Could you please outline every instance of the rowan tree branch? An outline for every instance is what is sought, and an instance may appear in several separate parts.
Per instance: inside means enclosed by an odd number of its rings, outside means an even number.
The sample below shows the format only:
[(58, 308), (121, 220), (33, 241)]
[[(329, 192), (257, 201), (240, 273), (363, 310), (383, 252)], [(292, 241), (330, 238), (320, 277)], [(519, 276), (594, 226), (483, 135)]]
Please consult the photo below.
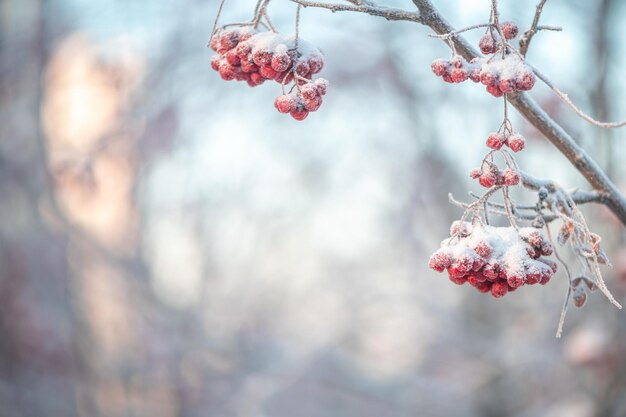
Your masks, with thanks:
[[(574, 140), (560, 125), (550, 118), (540, 106), (526, 93), (515, 93), (506, 95), (508, 101), (564, 155), (602, 197), (599, 202), (605, 204), (626, 227), (626, 199), (600, 167)], [(353, 11), (386, 18), (388, 20), (404, 20), (416, 22), (427, 26), (440, 35), (445, 35), (455, 31), (429, 0), (412, 0), (420, 13), (411, 12), (377, 5), (371, 1), (363, 1), (358, 6), (353, 0), (346, 4), (328, 3), (306, 0), (288, 0), (306, 7), (315, 7), (324, 8), (334, 11)], [(476, 57), (480, 56), (476, 49), (462, 36), (458, 34), (447, 39), (448, 44), (468, 61)], [(541, 0), (531, 28), (537, 29), (537, 25), (542, 8), (547, 0)]]
[(521, 35), (519, 42), (521, 55), (525, 57), (529, 46), (533, 36), (537, 33), (539, 20), (544, 6), (547, 0), (541, 0), (537, 5), (535, 14), (530, 28)]
[[(564, 155), (587, 180), (595, 190), (605, 196), (603, 202), (619, 219), (626, 226), (626, 199), (598, 165), (574, 140), (560, 125), (550, 118), (540, 106), (526, 93), (517, 93), (515, 94), (507, 94), (508, 101)], [(429, 0), (413, 0), (422, 17), (423, 23), (440, 35), (455, 31), (453, 27), (444, 19)], [(449, 39), (459, 54), (469, 61), (480, 54), (460, 35)]]
[(400, 9), (376, 5), (372, 2), (360, 2), (345, 0), (349, 3), (344, 4), (340, 3), (330, 3), (306, 0), (288, 0), (304, 7), (311, 7), (322, 8), (330, 10), (333, 12), (344, 11), (358, 12), (380, 17), (384, 18), (391, 21), (396, 20), (410, 21), (418, 23), (422, 23), (422, 21), (419, 13), (407, 11)]

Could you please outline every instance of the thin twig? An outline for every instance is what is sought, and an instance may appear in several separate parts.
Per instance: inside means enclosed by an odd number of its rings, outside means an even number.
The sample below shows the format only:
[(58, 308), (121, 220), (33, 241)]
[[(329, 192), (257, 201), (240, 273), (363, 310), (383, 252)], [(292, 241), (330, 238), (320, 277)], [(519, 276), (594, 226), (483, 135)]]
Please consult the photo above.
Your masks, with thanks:
[(533, 70), (536, 76), (546, 84), (557, 96), (581, 118), (591, 124), (603, 128), (618, 128), (626, 126), (626, 120), (618, 122), (601, 122), (596, 120), (590, 116), (584, 113), (583, 111), (576, 107), (567, 94), (558, 89), (546, 76), (533, 67)]
[(345, 4), (329, 3), (306, 0), (288, 0), (306, 7), (314, 7), (327, 9), (333, 12), (346, 11), (358, 12), (376, 16), (382, 17), (388, 20), (396, 20), (411, 21), (419, 23), (423, 23), (420, 13), (411, 12), (400, 9), (369, 4), (349, 2), (353, 4)]
[(526, 56), (530, 43), (534, 35), (537, 33), (539, 20), (544, 6), (547, 0), (541, 0), (537, 5), (535, 14), (530, 28), (521, 35), (519, 42), (521, 55), (524, 57)]

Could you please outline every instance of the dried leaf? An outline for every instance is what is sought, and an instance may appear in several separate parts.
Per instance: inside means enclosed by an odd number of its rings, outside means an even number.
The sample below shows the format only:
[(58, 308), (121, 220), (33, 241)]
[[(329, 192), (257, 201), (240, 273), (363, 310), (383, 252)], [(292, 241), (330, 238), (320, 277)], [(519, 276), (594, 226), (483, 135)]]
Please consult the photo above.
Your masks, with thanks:
[(573, 295), (573, 300), (576, 307), (579, 308), (583, 307), (585, 305), (587, 297), (586, 298), (586, 293), (583, 286), (578, 286), (574, 288)]

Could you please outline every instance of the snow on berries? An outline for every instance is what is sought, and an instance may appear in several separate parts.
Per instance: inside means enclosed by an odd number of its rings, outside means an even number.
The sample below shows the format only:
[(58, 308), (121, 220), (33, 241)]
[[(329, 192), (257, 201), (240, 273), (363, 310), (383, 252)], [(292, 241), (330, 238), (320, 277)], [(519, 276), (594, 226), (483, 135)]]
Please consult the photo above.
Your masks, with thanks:
[(469, 79), (474, 82), (483, 84), (488, 92), (495, 97), (501, 97), (505, 94), (531, 90), (535, 83), (535, 76), (531, 67), (525, 63), (519, 55), (513, 52), (506, 41), (513, 39), (518, 35), (520, 29), (512, 22), (505, 22), (500, 25), (500, 29), (505, 41), (503, 41), (499, 31), (492, 24), (480, 39), (478, 44), (479, 48), (484, 55), (491, 55), (490, 57), (474, 58), (470, 63), (455, 54), (451, 60), (437, 59), (432, 62), (431, 67), (434, 74), (449, 83), (459, 83)]
[(438, 272), (446, 271), (451, 281), (459, 285), (468, 283), (482, 293), (489, 293), (495, 298), (499, 298), (525, 285), (547, 284), (557, 269), (556, 262), (543, 257), (552, 255), (552, 246), (542, 231), (531, 227), (516, 229), (512, 227), (495, 227), (482, 224), (456, 221), (451, 228), (451, 237), (443, 241), (440, 248), (430, 258), (429, 267)]
[(499, 150), (505, 145), (510, 148), (514, 152), (518, 152), (524, 149), (526, 145), (526, 140), (521, 134), (517, 133), (511, 133), (507, 131), (501, 133), (500, 132), (492, 133), (489, 135), (486, 141), (486, 146), (494, 150)]
[(531, 68), (517, 55), (509, 54), (504, 57), (496, 56), (489, 58), (476, 58), (469, 62), (460, 57), (456, 56), (450, 60), (437, 59), (432, 62), (431, 67), (433, 73), (449, 83), (459, 83), (469, 79), (474, 82), (483, 84), (489, 93), (496, 97), (501, 97), (503, 94), (531, 90), (535, 83), (535, 76)]
[(302, 39), (297, 39), (293, 36), (270, 31), (259, 31), (248, 24), (240, 27), (218, 29), (211, 38), (209, 45), (216, 53), (211, 59), (211, 67), (220, 74), (221, 78), (227, 81), (245, 81), (251, 88), (260, 85), (269, 79), (279, 83), (283, 89), (293, 83), (287, 92), (276, 99), (274, 105), (279, 112), (290, 114), (295, 120), (303, 120), (312, 112), (317, 111), (322, 103), (322, 96), (326, 94), (328, 82), (321, 78), (313, 80), (312, 76), (320, 72), (325, 64), (322, 52), (312, 44)]

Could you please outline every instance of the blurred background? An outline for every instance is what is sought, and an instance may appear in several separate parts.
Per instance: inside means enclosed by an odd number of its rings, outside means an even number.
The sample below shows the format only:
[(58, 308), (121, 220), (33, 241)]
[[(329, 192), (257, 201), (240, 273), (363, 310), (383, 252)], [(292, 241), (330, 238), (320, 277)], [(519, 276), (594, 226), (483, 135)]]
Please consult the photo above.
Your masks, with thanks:
[[(3, 0), (0, 11), (0, 415), (11, 417), (155, 417), (514, 416), (579, 417), (626, 416), (626, 316), (595, 292), (583, 310), (570, 310), (562, 340), (554, 337), (567, 283), (562, 271), (545, 287), (527, 287), (496, 301), (427, 268), (427, 261), (461, 211), (447, 203), (447, 192), (468, 201), (468, 190), (481, 191), (466, 175), (482, 158), (485, 138), (501, 121), (502, 104), (472, 83), (447, 85), (430, 73), (430, 62), (451, 52), (423, 26), (361, 15), (304, 9), (300, 34), (324, 50), (330, 90), (321, 109), (300, 123), (275, 111), (273, 101), (281, 89), (274, 82), (252, 89), (243, 83), (225, 82), (210, 67), (207, 43), (218, 5), (216, 0)], [(563, 32), (540, 32), (534, 39), (527, 58), (598, 119), (622, 119), (626, 114), (624, 67), (626, 1), (548, 0), (541, 23), (563, 26)], [(604, 131), (588, 126), (562, 105), (544, 86), (536, 86), (531, 95), (588, 150), (621, 188), (626, 189), (626, 130)], [(556, 149), (513, 111), (513, 125), (531, 141), (518, 160), (525, 171), (585, 190), (588, 184)], [(584, 211), (593, 229), (601, 235), (615, 266), (603, 272), (618, 301), (626, 303), (626, 248), (624, 227), (602, 206), (585, 206)], [(487, 21), (488, 0), (438, 0), (434, 2), (456, 28)], [(502, 0), (501, 14), (526, 29), (533, 18), (535, 1)], [(281, 31), (293, 33), (295, 6), (286, 0), (273, 0), (268, 13)], [(251, 0), (227, 0), (220, 24), (249, 20), (255, 3)], [(413, 10), (410, 0), (390, 0), (385, 4)], [(520, 202), (535, 202), (536, 196), (524, 191), (514, 196)], [(468, 33), (474, 44), (482, 33)]]

